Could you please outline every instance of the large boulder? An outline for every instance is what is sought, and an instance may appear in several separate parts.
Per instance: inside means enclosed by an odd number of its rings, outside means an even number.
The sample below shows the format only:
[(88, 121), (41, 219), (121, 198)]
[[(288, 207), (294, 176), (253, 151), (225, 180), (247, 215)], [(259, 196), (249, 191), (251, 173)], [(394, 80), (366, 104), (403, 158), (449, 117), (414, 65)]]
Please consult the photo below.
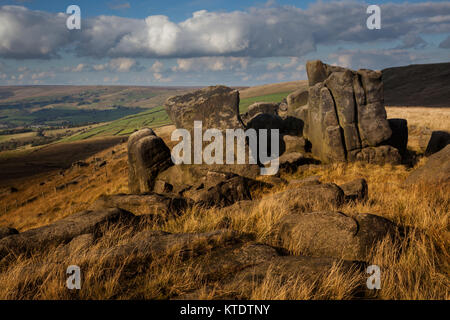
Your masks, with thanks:
[(159, 173), (165, 170), (173, 165), (171, 158), (170, 150), (161, 138), (157, 136), (151, 129), (143, 129), (136, 132), (129, 137), (127, 146), (128, 152), (129, 187), (129, 192), (134, 194), (147, 193), (153, 190), (156, 178)]
[(425, 165), (413, 171), (408, 177), (405, 182), (406, 185), (425, 184), (438, 185), (442, 185), (450, 183), (450, 145), (447, 145), (445, 148), (429, 157)]
[(204, 129), (213, 128), (221, 130), (228, 129), (241, 128), (242, 124), (239, 117), (239, 91), (223, 86), (213, 86), (183, 95), (175, 96), (168, 99), (165, 104), (165, 108), (170, 118), (178, 129), (185, 129), (192, 132), (194, 125), (194, 121), (202, 121)]
[[(356, 71), (340, 67), (327, 65), (317, 60), (307, 62), (307, 70), (309, 81), (308, 103), (298, 108), (295, 114), (304, 122), (303, 135), (311, 142), (313, 155), (323, 162), (350, 161), (366, 161), (372, 159), (363, 155), (367, 154), (368, 150), (364, 151), (362, 156), (354, 156), (367, 148), (376, 148), (384, 144), (392, 135), (392, 130), (387, 119), (386, 113), (383, 103), (383, 85), (380, 72), (364, 69)], [(397, 164), (397, 158), (391, 155), (395, 152), (384, 153), (384, 149), (375, 154), (382, 156), (386, 154), (388, 157), (377, 162), (386, 163), (392, 160)], [(404, 140), (397, 144), (403, 147)]]
[(311, 256), (341, 258), (347, 260), (355, 260), (366, 261), (371, 250), (375, 244), (387, 236), (395, 237), (396, 233), (396, 226), (390, 221), (386, 219), (375, 215), (367, 214), (359, 214), (354, 217), (348, 216), (340, 212), (322, 211), (323, 212), (296, 213), (290, 214), (285, 216), (280, 220), (277, 233), (281, 246), (289, 250), (293, 250), (302, 254)]
[(0, 239), (0, 259), (10, 253), (20, 253), (29, 251), (42, 249), (49, 245), (55, 245), (67, 243), (79, 235), (91, 233), (97, 234), (102, 232), (102, 227), (110, 224), (127, 223), (135, 223), (135, 217), (132, 213), (115, 208), (92, 211), (88, 210), (73, 214), (52, 224), (23, 232), (18, 234), (14, 234)]

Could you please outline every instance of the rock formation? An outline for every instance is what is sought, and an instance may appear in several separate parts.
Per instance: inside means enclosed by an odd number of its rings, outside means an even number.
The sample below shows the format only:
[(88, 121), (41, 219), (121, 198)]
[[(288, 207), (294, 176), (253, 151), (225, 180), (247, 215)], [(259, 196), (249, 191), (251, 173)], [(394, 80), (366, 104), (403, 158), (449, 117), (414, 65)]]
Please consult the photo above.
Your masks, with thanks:
[(157, 175), (161, 172), (173, 165), (169, 148), (166, 145), (163, 140), (154, 133), (152, 129), (143, 129), (136, 132), (129, 137), (128, 144), (129, 182), (129, 192), (135, 194), (152, 192)]
[(214, 86), (183, 95), (171, 97), (165, 102), (165, 108), (170, 118), (177, 128), (193, 131), (194, 121), (202, 121), (204, 129), (212, 128), (221, 129), (243, 128), (239, 116), (239, 91), (223, 86)]
[[(330, 66), (318, 60), (307, 62), (307, 71), (309, 83), (308, 103), (298, 108), (292, 103), (291, 109), (297, 109), (296, 113), (304, 123), (303, 136), (312, 143), (312, 153), (323, 162), (346, 161), (363, 161), (373, 163), (391, 163), (398, 164), (401, 160), (399, 151), (393, 147), (378, 150), (392, 135), (392, 130), (387, 118), (383, 103), (383, 85), (380, 72), (365, 69), (354, 71), (340, 67)], [(405, 137), (399, 138), (401, 141), (396, 143), (399, 147), (404, 144)]]

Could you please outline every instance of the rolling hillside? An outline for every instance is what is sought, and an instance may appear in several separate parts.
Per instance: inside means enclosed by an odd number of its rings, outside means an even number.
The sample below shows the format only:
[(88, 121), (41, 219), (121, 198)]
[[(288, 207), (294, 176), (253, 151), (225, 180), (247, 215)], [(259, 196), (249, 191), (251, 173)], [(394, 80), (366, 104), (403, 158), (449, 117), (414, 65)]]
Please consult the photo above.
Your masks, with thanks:
[[(66, 142), (82, 140), (96, 137), (107, 136), (127, 136), (135, 131), (145, 127), (157, 128), (163, 126), (171, 124), (171, 121), (162, 106), (159, 106), (147, 111), (131, 115), (125, 117), (72, 136), (63, 139), (62, 142)], [(255, 87), (243, 89), (241, 96), (245, 97), (240, 99), (240, 113), (246, 112), (249, 106), (256, 102), (281, 102), (288, 95), (299, 87), (297, 82), (292, 83), (283, 83), (271, 85), (270, 94), (264, 94), (264, 86)]]
[(412, 65), (401, 67), (389, 68), (382, 71), (383, 75), (384, 87), (385, 104), (391, 106), (415, 106), (438, 107), (450, 107), (450, 63), (440, 63), (436, 64)]

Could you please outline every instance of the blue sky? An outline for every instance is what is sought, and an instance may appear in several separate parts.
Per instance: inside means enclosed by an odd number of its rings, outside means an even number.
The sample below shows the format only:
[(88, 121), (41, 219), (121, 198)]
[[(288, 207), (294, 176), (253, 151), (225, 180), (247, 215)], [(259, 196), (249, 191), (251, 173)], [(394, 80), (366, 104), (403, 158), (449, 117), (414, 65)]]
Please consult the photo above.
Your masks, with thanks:
[[(368, 30), (366, 24), (368, 3), (363, 1), (297, 1), (203, 0), (127, 1), (121, 0), (89, 1), (31, 0), (9, 1), (0, 0), (0, 85), (59, 84), (94, 85), (211, 85), (215, 84), (238, 85), (251, 85), (305, 79), (304, 63), (310, 59), (321, 59), (328, 63), (354, 68), (382, 69), (387, 67), (421, 63), (448, 62), (450, 57), (450, 1), (370, 1), (381, 6), (381, 30)], [(81, 7), (82, 30), (67, 31), (65, 10), (71, 3)]]

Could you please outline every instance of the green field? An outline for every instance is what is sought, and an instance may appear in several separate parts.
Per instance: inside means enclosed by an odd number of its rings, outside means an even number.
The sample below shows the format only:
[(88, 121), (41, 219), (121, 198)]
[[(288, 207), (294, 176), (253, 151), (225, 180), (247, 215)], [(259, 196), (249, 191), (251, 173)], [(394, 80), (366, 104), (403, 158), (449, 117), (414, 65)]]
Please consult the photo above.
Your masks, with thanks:
[(150, 127), (154, 128), (170, 124), (171, 122), (163, 107), (157, 107), (147, 111), (125, 117), (87, 131), (63, 139), (61, 142), (67, 142), (81, 140), (101, 136), (127, 136), (135, 131), (145, 127)]
[(280, 102), (290, 94), (292, 92), (281, 92), (283, 93), (278, 93), (266, 95), (255, 97), (243, 99), (241, 99), (240, 104), (240, 113), (245, 113), (250, 105), (257, 102), (263, 102), (276, 103)]
[[(61, 142), (67, 142), (80, 140), (102, 136), (127, 136), (135, 131), (145, 127), (155, 128), (171, 124), (171, 121), (164, 109), (164, 107), (160, 106), (147, 111), (125, 117), (87, 131), (63, 139)], [(280, 102), (291, 92), (282, 92), (284, 93), (279, 93), (255, 97), (243, 99), (240, 102), (240, 112), (245, 113), (250, 105), (256, 102)]]

